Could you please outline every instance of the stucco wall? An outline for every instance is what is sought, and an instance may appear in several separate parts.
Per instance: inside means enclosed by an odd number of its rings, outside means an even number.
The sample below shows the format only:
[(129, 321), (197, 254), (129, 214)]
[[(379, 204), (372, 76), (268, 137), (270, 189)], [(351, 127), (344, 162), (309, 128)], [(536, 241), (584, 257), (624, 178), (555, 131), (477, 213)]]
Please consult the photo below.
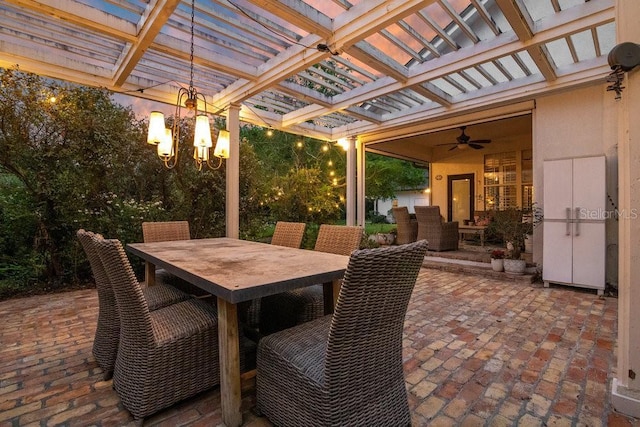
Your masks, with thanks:
[[(537, 99), (533, 117), (534, 200), (544, 209), (542, 202), (544, 193), (543, 170), (544, 160), (603, 155), (607, 157), (607, 183), (608, 209), (614, 211), (618, 200), (617, 189), (617, 154), (616, 137), (617, 121), (614, 94), (606, 91), (606, 83), (602, 84)], [(606, 223), (607, 249), (607, 282), (617, 286), (617, 249), (618, 227), (617, 221), (612, 217)], [(542, 263), (543, 225), (536, 229), (534, 237), (534, 262)]]
[[(606, 91), (606, 84), (603, 79), (604, 83), (537, 99), (532, 115), (532, 133), (531, 140), (522, 137), (515, 140), (495, 140), (484, 149), (480, 150), (450, 151), (446, 148), (434, 150), (434, 160), (431, 166), (431, 204), (440, 206), (442, 215), (447, 216), (447, 176), (471, 173), (475, 174), (475, 204), (477, 210), (483, 210), (483, 169), (484, 155), (494, 153), (523, 150), (529, 148), (533, 149), (533, 169), (534, 201), (543, 208), (542, 203), (544, 191), (543, 172), (544, 160), (605, 155), (607, 160), (607, 207), (612, 213), (617, 207), (618, 198), (617, 187), (617, 120), (614, 93)], [(606, 221), (607, 249), (607, 283), (617, 286), (618, 223), (613, 215)], [(542, 264), (543, 225), (536, 228), (534, 235), (534, 262)]]
[(438, 205), (443, 216), (447, 217), (447, 191), (448, 175), (475, 174), (475, 210), (484, 210), (484, 185), (483, 181), (484, 167), (484, 155), (512, 151), (518, 151), (531, 148), (531, 142), (530, 137), (523, 137), (514, 140), (508, 139), (494, 140), (483, 149), (478, 150), (470, 149), (448, 151), (447, 147), (438, 152), (431, 167), (431, 174), (430, 178), (432, 197), (432, 205)]

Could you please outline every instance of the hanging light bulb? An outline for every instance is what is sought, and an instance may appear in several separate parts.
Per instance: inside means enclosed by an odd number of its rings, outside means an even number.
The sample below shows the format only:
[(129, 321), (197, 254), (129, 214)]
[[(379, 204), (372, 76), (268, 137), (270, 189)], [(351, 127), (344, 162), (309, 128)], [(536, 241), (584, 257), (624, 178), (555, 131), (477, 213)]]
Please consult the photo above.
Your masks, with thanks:
[(348, 151), (349, 147), (349, 142), (347, 138), (342, 138), (337, 141), (337, 145), (338, 145), (342, 147), (344, 151)]

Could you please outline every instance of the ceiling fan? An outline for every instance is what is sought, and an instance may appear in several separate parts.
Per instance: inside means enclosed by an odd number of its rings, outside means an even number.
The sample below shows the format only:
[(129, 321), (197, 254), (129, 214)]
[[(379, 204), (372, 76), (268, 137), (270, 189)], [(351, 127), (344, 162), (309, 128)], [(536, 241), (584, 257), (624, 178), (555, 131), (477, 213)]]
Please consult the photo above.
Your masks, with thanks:
[(454, 145), (448, 150), (451, 151), (457, 149), (465, 149), (469, 147), (476, 149), (481, 149), (485, 147), (480, 144), (487, 144), (492, 141), (488, 139), (478, 140), (473, 140), (467, 135), (465, 133), (466, 126), (461, 126), (461, 135), (456, 138), (457, 142), (438, 144), (438, 146)]

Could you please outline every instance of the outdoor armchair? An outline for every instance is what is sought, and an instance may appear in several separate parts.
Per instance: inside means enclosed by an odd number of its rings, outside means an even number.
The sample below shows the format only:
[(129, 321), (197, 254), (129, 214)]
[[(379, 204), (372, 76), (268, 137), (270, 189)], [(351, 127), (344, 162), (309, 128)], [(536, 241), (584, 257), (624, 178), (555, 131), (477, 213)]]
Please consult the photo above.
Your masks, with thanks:
[[(98, 318), (93, 347), (93, 354), (98, 364), (104, 372), (104, 379), (108, 380), (112, 377), (119, 345), (120, 329), (120, 316), (118, 311), (114, 292), (96, 248), (94, 240), (102, 236), (81, 229), (77, 231), (77, 236), (89, 261), (96, 285), (99, 305)], [(190, 296), (168, 285), (158, 285), (141, 289), (148, 308), (151, 311), (179, 302), (187, 300)]]
[(437, 251), (458, 250), (459, 235), (458, 230), (458, 222), (443, 222), (440, 212), (439, 206), (415, 206), (415, 210), (418, 223), (418, 240), (427, 240), (429, 244), (429, 250)]
[(129, 264), (121, 243), (117, 240), (96, 239), (96, 247), (114, 291), (121, 321), (120, 342), (113, 377), (113, 385), (123, 404), (137, 421), (160, 410), (218, 384), (220, 376), (217, 313), (215, 307), (197, 299), (191, 299), (153, 311), (149, 311), (141, 288)]
[(354, 251), (351, 255), (333, 314), (263, 337), (258, 346), (256, 387), (257, 393), (257, 409), (274, 424), (282, 427), (307, 425), (322, 426), (409, 426), (411, 421), (402, 365), (402, 340), (404, 320), (409, 300), (425, 255), (427, 242), (419, 241), (412, 244)]
[(407, 207), (394, 207), (392, 210), (396, 225), (397, 230), (396, 241), (397, 244), (405, 244), (417, 241), (418, 227), (417, 219), (411, 218)]
[[(324, 300), (322, 284), (301, 288), (262, 298), (260, 313), (260, 334), (265, 335), (305, 322), (324, 316)], [(349, 255), (355, 250), (359, 248), (363, 233), (362, 227), (356, 226), (344, 226), (323, 224), (320, 227), (314, 249), (316, 251), (345, 255)]]

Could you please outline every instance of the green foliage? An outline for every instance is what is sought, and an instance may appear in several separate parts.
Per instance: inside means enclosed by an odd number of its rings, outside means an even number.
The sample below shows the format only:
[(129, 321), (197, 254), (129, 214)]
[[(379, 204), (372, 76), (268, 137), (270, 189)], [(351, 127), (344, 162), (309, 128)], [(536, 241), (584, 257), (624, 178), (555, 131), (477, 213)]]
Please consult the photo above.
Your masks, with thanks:
[(318, 224), (331, 222), (339, 218), (339, 200), (336, 196), (333, 189), (322, 176), (322, 172), (318, 169), (305, 169), (292, 170), (288, 175), (274, 177), (271, 197), (268, 203), (274, 220), (283, 220)]
[(519, 209), (511, 208), (503, 210), (498, 210), (494, 212), (492, 221), (489, 223), (487, 231), (502, 237), (504, 243), (511, 243), (514, 247), (506, 252), (505, 257), (511, 259), (519, 259), (524, 243), (525, 236), (531, 233), (533, 225), (528, 221), (523, 222), (523, 211)]
[[(0, 298), (22, 289), (33, 289), (43, 283), (50, 291), (90, 280), (88, 263), (75, 236), (76, 229), (85, 228), (126, 243), (142, 240), (141, 225), (143, 221), (188, 220), (195, 238), (225, 236), (225, 162), (216, 170), (196, 170), (192, 160), (192, 120), (185, 119), (180, 123), (181, 139), (178, 164), (174, 170), (167, 170), (155, 154), (155, 148), (145, 143), (146, 121), (136, 119), (131, 109), (115, 103), (108, 91), (59, 83), (16, 70), (0, 69), (0, 251)], [(260, 239), (267, 235), (269, 226), (280, 220), (308, 223), (304, 246), (312, 248), (320, 224), (334, 222), (344, 217), (346, 153), (332, 143), (275, 131), (269, 138), (263, 128), (248, 125), (241, 128), (240, 161), (240, 237), (248, 239)], [(368, 197), (391, 197), (399, 188), (418, 187), (424, 184), (424, 173), (404, 162), (368, 155), (367, 185)], [(216, 127), (224, 128), (224, 120), (218, 120)]]
[(416, 167), (405, 161), (389, 158), (371, 153), (367, 153), (366, 162), (366, 184), (367, 198), (372, 199), (387, 199), (395, 197), (398, 190), (405, 189), (414, 189), (426, 186), (426, 174), (424, 170)]
[[(155, 147), (145, 144), (145, 124), (137, 120), (131, 110), (113, 102), (108, 91), (61, 84), (14, 70), (1, 70), (0, 75), (0, 225), (3, 233), (0, 243), (0, 290), (12, 290), (36, 281), (48, 283), (50, 289), (89, 280), (87, 261), (75, 237), (75, 231), (82, 227), (125, 242), (142, 241), (141, 222), (176, 219), (189, 219), (195, 237), (222, 236), (225, 232), (225, 165), (216, 171), (197, 171), (191, 162), (192, 146), (187, 141), (193, 137), (192, 121), (184, 120), (181, 124), (183, 141), (180, 146), (180, 162), (175, 170), (166, 170), (155, 154)], [(265, 180), (253, 148), (244, 141), (241, 145), (240, 206), (241, 235), (249, 235), (264, 216), (265, 208), (260, 204)]]
[(32, 230), (32, 244), (27, 246), (32, 252), (28, 258), (43, 260), (45, 278), (55, 284), (73, 278), (77, 254), (74, 231), (81, 220), (85, 209), (93, 210), (99, 207), (105, 193), (141, 193), (140, 183), (130, 178), (132, 165), (137, 165), (143, 151), (132, 145), (132, 141), (139, 141), (140, 129), (130, 110), (113, 103), (106, 91), (63, 85), (13, 70), (4, 70), (0, 76), (0, 170), (13, 176), (21, 185), (21, 194), (33, 215), (23, 217), (25, 230)]

